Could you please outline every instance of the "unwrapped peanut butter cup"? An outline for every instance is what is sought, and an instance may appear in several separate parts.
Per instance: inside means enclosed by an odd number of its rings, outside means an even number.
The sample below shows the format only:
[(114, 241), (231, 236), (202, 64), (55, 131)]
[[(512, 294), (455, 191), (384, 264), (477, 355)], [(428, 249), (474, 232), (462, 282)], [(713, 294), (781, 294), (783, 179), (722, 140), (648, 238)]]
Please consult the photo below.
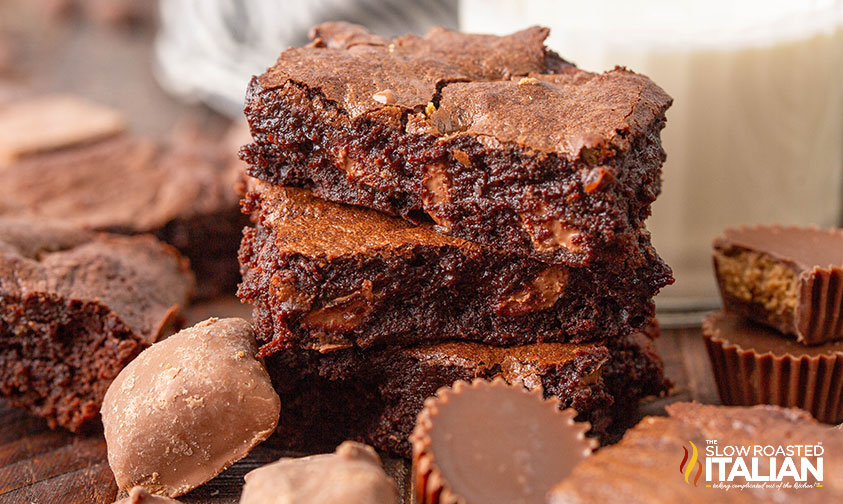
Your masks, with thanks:
[(545, 503), (550, 489), (571, 472), (576, 464), (590, 455), (597, 443), (584, 436), (591, 426), (586, 422), (575, 422), (576, 411), (569, 409), (560, 411), (558, 400), (543, 400), (541, 390), (529, 392), (521, 386), (509, 385), (500, 378), (491, 382), (480, 379), (470, 384), (458, 380), (452, 388), (444, 387), (426, 401), (410, 440), (413, 446), (413, 468), (416, 498), (419, 504), (454, 503), (470, 504), (496, 502), (525, 503)]
[(726, 230), (723, 236), (714, 241), (714, 265), (725, 311), (737, 314), (796, 337), (801, 343), (813, 345), (843, 339), (843, 230), (806, 227), (757, 226)]
[(843, 422), (843, 341), (811, 346), (802, 345), (794, 339), (734, 314), (716, 312), (703, 321), (703, 334), (711, 360), (721, 400), (725, 405), (744, 405), (767, 404), (800, 408), (808, 411), (818, 420), (829, 423)]

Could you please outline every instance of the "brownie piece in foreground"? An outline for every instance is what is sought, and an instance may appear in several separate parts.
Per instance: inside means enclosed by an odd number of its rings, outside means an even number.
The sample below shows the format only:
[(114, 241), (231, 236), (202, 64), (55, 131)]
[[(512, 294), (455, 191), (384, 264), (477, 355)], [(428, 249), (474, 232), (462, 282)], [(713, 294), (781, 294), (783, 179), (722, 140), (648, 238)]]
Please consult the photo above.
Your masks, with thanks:
[(317, 199), (307, 190), (274, 186), (252, 179), (244, 207), (257, 222), (256, 228), (246, 230), (240, 253), (243, 278), (238, 295), (253, 306), (258, 337), (266, 342), (263, 354), (282, 348), (303, 347), (325, 350), (357, 345), (364, 347), (380, 344), (403, 345), (458, 339), (505, 345), (539, 342), (577, 342), (617, 338), (640, 328), (653, 314), (652, 296), (671, 280), (669, 270), (650, 246), (647, 234), (640, 237), (648, 252), (646, 258), (633, 257), (614, 263), (597, 263), (581, 268), (547, 264), (437, 233), (429, 223), (416, 226), (376, 211)]
[(3, 197), (0, 203), (0, 216), (45, 218), (64, 221), (70, 225), (124, 234), (150, 233), (178, 248), (188, 258), (199, 282), (197, 296), (204, 298), (223, 293), (233, 293), (239, 280), (239, 267), (235, 259), (242, 229), (249, 221), (239, 210), (239, 197), (234, 188), (240, 173), (222, 154), (197, 146), (165, 146), (147, 139), (125, 136), (69, 149), (33, 156), (0, 168), (0, 185)]
[(705, 319), (702, 326), (704, 339), (709, 353), (721, 400), (726, 405), (739, 405), (772, 404), (787, 407), (798, 407), (811, 413), (817, 420), (834, 424), (843, 422), (843, 340), (818, 345), (806, 346), (783, 334), (734, 314), (715, 312)]
[(798, 227), (758, 226), (746, 228), (729, 229), (714, 242), (714, 264), (725, 310), (748, 318), (794, 336), (803, 344), (819, 344), (829, 341), (843, 339), (843, 230)]
[(659, 395), (666, 390), (661, 361), (641, 341), (630, 339), (623, 344), (628, 351), (617, 352), (600, 344), (545, 343), (504, 348), (463, 341), (457, 341), (399, 349), (393, 348), (367, 349), (352, 348), (325, 353), (309, 350), (285, 350), (266, 357), (266, 366), (284, 405), (275, 442), (296, 450), (329, 450), (347, 438), (367, 443), (382, 451), (409, 458), (411, 450), (408, 440), (425, 399), (435, 394), (436, 390), (460, 380), (504, 378), (508, 383), (519, 383), (531, 390), (542, 388), (545, 397), (558, 397), (561, 408), (571, 407), (579, 412), (577, 419), (591, 423), (590, 435), (605, 441), (613, 441), (624, 424), (635, 418), (638, 400), (645, 395)]
[[(806, 412), (772, 406), (738, 407), (711, 406), (694, 403), (675, 403), (667, 406), (668, 417), (647, 417), (627, 433), (620, 443), (602, 449), (575, 467), (574, 472), (551, 491), (549, 504), (588, 504), (602, 502), (646, 503), (707, 502), (750, 504), (776, 502), (825, 503), (843, 501), (843, 479), (839, 478), (843, 465), (843, 439), (838, 428), (818, 424)], [(729, 489), (713, 487), (719, 482), (717, 463), (712, 464), (712, 482), (705, 479), (707, 440), (714, 440), (722, 451), (726, 446), (743, 447), (791, 447), (795, 450), (807, 445), (821, 444), (824, 451), (823, 457), (806, 457), (815, 466), (820, 458), (824, 460), (822, 487), (814, 487), (815, 480), (807, 470), (808, 480), (803, 488), (795, 487), (794, 478), (786, 476), (782, 481), (791, 483), (789, 488), (778, 487), (778, 482), (757, 482), (746, 488), (736, 487), (746, 482), (743, 476), (737, 475), (733, 481), (722, 481), (733, 486)], [(766, 456), (758, 456), (757, 466), (751, 456), (744, 457), (746, 467), (752, 466), (761, 475), (770, 475), (770, 463)], [(775, 466), (780, 470), (788, 458), (779, 455)], [(801, 472), (800, 456), (793, 456), (797, 472)], [(726, 463), (726, 475), (733, 465)]]
[(646, 253), (637, 237), (660, 189), (660, 169), (665, 157), (659, 137), (671, 98), (647, 78), (620, 68), (599, 75), (578, 69), (543, 46), (549, 30), (537, 26), (506, 36), (466, 34), (435, 27), (423, 37), (410, 34), (391, 40), (368, 33), (360, 26), (329, 22), (312, 29), (310, 46), (285, 50), (272, 67), (249, 83), (245, 111), (255, 142), (240, 151), (252, 175), (272, 183), (310, 188), (321, 198), (370, 207), (415, 222), (433, 219), (444, 232), (505, 251), (533, 256), (547, 262), (583, 265), (601, 257)]
[(195, 282), (186, 262), (173, 248), (149, 236), (128, 237), (92, 233), (36, 221), (0, 219), (0, 395), (15, 405), (47, 419), (51, 427), (59, 425), (77, 432), (96, 418), (106, 390), (119, 371), (145, 348), (182, 325), (180, 308), (186, 305)]

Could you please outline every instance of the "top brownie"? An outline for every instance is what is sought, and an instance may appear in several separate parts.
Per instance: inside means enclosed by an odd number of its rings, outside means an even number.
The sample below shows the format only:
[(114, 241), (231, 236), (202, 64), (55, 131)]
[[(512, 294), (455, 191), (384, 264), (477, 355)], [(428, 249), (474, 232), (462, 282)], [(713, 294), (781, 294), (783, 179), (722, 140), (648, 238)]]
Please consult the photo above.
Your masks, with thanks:
[(649, 79), (620, 68), (599, 75), (580, 70), (543, 46), (549, 30), (535, 27), (506, 36), (463, 34), (436, 27), (422, 37), (409, 35), (389, 40), (347, 23), (327, 23), (311, 30), (312, 44), (283, 51), (275, 65), (249, 83), (245, 109), (254, 141), (240, 152), (250, 166), (250, 174), (271, 183), (307, 187), (321, 198), (375, 208), (415, 222), (432, 219), (441, 231), (505, 251), (529, 255), (544, 261), (581, 265), (596, 259), (639, 253), (639, 232), (660, 189), (660, 169), (665, 157), (659, 137), (671, 99)]

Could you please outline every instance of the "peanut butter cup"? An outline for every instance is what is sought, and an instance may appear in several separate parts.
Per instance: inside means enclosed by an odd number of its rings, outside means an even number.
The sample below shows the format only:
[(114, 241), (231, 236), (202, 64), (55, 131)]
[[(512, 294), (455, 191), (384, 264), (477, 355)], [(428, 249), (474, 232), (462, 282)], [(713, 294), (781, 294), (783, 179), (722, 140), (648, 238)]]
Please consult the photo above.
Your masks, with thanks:
[(424, 504), (460, 502), (466, 504), (496, 502), (545, 503), (550, 489), (571, 472), (576, 464), (590, 455), (597, 444), (585, 437), (590, 424), (574, 422), (576, 412), (572, 410), (559, 411), (557, 400), (543, 400), (541, 391), (529, 392), (520, 386), (511, 386), (499, 378), (491, 382), (476, 380), (470, 384), (460, 381), (451, 388), (440, 388), (436, 396), (427, 400), (411, 437), (413, 448), (413, 467), (417, 502)]
[(798, 407), (808, 411), (821, 422), (837, 423), (843, 420), (843, 341), (827, 343), (822, 345), (806, 346), (787, 336), (733, 314), (719, 312), (709, 316), (703, 323), (703, 333), (712, 363), (721, 399), (725, 405), (739, 405), (769, 404), (790, 407)]
[(714, 264), (725, 311), (738, 314), (792, 335), (804, 344), (818, 344), (843, 338), (843, 230), (795, 227), (759, 226), (725, 230), (724, 235), (714, 241)]

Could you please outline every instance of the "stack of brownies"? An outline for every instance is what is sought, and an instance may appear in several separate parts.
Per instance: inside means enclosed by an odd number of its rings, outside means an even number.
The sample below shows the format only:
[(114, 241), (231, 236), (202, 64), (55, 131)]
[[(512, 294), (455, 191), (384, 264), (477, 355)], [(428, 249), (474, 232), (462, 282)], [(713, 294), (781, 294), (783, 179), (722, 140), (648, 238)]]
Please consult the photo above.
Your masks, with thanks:
[(599, 75), (580, 70), (543, 46), (548, 30), (535, 27), (506, 36), (474, 35), (433, 28), (427, 35), (387, 39), (348, 23), (329, 23), (314, 28), (309, 46), (284, 51), (274, 66), (250, 83), (245, 109), (254, 142), (240, 151), (250, 170), (244, 205), (255, 226), (245, 231), (240, 253), (242, 280), (238, 295), (254, 307), (253, 321), (266, 362), (282, 400), (281, 438), (292, 449), (326, 449), (350, 437), (397, 455), (409, 456), (408, 437), (424, 399), (458, 379), (500, 377), (559, 398), (563, 407), (574, 407), (602, 441), (612, 441), (634, 417), (639, 398), (666, 391), (661, 363), (649, 343), (658, 330), (653, 320), (653, 296), (672, 280), (670, 271), (653, 249), (644, 222), (660, 189), (660, 171), (665, 155), (659, 137), (671, 99), (649, 79), (620, 68)]

